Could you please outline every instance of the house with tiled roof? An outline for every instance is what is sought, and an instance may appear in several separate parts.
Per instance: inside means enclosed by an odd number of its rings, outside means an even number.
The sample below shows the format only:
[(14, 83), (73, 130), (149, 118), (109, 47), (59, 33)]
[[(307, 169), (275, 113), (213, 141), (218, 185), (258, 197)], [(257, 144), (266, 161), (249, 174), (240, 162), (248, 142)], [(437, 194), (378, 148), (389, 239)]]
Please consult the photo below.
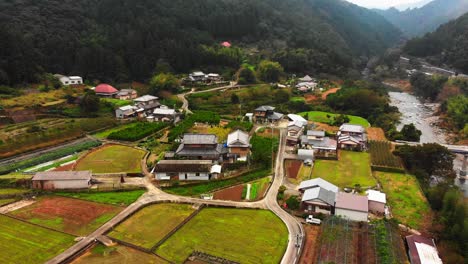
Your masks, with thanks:
[(238, 161), (247, 161), (248, 155), (249, 157), (251, 147), (249, 134), (241, 130), (236, 130), (228, 135), (227, 140), (227, 145), (229, 153), (228, 155), (229, 159), (233, 162)]
[(211, 134), (196, 134), (186, 133), (183, 137), (179, 146), (175, 153), (176, 156), (182, 158), (196, 160), (205, 160), (222, 161), (224, 156), (228, 151), (223, 144), (218, 144), (218, 136)]

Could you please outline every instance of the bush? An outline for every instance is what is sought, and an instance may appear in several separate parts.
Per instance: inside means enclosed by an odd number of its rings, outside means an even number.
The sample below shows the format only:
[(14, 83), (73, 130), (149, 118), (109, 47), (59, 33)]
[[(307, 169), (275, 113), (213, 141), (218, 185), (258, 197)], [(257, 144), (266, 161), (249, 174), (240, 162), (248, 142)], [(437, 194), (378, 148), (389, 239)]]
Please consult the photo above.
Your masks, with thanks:
[(135, 141), (141, 139), (150, 135), (166, 127), (167, 125), (166, 123), (160, 122), (151, 123), (147, 122), (139, 122), (134, 125), (111, 133), (107, 138), (110, 139), (128, 141)]
[(233, 129), (231, 130), (236, 130), (238, 129), (243, 130), (248, 132), (253, 128), (253, 124), (249, 122), (236, 121), (232, 121), (224, 127), (229, 128)]
[(299, 198), (298, 200), (298, 196), (293, 196), (289, 197), (286, 201), (286, 203), (289, 209), (294, 210), (295, 210), (299, 209), (300, 203)]

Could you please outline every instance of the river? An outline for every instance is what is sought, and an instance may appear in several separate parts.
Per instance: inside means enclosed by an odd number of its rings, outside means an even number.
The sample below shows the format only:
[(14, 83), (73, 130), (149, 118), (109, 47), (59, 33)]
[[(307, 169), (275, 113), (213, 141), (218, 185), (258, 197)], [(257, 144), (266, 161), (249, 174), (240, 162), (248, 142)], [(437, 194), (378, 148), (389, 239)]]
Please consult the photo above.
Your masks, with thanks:
[[(420, 140), (421, 143), (432, 143), (447, 144), (447, 138), (444, 131), (435, 125), (439, 122), (439, 117), (434, 115), (435, 111), (437, 110), (438, 104), (423, 104), (416, 96), (403, 92), (389, 92), (390, 101), (390, 105), (397, 107), (401, 113), (400, 122), (397, 127), (399, 130), (406, 124), (412, 123), (422, 132)], [(457, 177), (455, 180), (455, 184), (460, 187), (463, 192), (465, 197), (468, 197), (468, 181), (460, 181)], [(457, 170), (461, 167), (463, 156), (458, 155), (454, 161), (454, 169)]]

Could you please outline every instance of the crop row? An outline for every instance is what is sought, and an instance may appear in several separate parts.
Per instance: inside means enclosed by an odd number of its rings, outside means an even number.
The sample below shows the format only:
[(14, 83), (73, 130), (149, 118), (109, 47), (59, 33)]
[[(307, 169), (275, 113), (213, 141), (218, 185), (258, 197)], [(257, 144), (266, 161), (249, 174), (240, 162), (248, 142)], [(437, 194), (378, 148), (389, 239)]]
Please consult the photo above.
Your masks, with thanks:
[(372, 166), (383, 167), (394, 168), (403, 169), (400, 159), (392, 154), (391, 147), (391, 143), (386, 141), (371, 141), (369, 150), (370, 150)]
[(166, 127), (168, 123), (158, 122), (151, 123), (149, 122), (138, 122), (133, 125), (117, 131), (113, 132), (107, 137), (108, 139), (128, 141), (134, 141), (139, 140), (152, 134)]
[(169, 142), (173, 142), (176, 139), (181, 136), (193, 126), (195, 122), (214, 124), (212, 125), (218, 125), (220, 121), (220, 117), (219, 114), (213, 112), (207, 111), (197, 111), (190, 115), (185, 118), (185, 119), (172, 129), (168, 136), (168, 138)]
[(75, 153), (95, 147), (101, 145), (101, 142), (97, 141), (89, 141), (81, 143), (75, 145), (69, 146), (48, 152), (39, 156), (29, 159), (23, 160), (18, 162), (14, 162), (0, 166), (0, 175), (6, 174), (15, 171), (28, 168), (34, 166), (69, 155)]

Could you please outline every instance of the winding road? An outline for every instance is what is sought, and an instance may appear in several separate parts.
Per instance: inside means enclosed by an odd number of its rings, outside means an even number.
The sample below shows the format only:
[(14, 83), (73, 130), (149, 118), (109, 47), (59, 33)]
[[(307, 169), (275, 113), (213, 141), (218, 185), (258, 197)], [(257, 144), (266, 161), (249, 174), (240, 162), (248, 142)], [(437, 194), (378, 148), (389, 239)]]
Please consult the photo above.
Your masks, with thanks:
[[(267, 193), (263, 199), (255, 202), (240, 202), (220, 200), (209, 200), (180, 196), (165, 193), (151, 182), (154, 176), (146, 169), (146, 162), (142, 162), (143, 173), (145, 174), (144, 183), (148, 191), (136, 201), (130, 205), (109, 221), (89, 235), (78, 242), (56, 257), (45, 263), (50, 264), (58, 264), (67, 262), (69, 259), (74, 257), (96, 240), (100, 236), (105, 234), (121, 222), (143, 207), (153, 203), (170, 202), (200, 204), (219, 206), (225, 206), (241, 208), (247, 208), (266, 209), (271, 211), (277, 215), (286, 225), (289, 233), (288, 244), (286, 251), (283, 256), (280, 264), (293, 264), (298, 262), (302, 247), (302, 240), (304, 236), (304, 231), (299, 221), (281, 208), (277, 202), (277, 196), (279, 187), (283, 184), (284, 178), (284, 156), (286, 144), (286, 130), (278, 128), (280, 131), (280, 142), (278, 152), (276, 159), (276, 166), (272, 184)], [(189, 112), (187, 101), (184, 94), (179, 95), (184, 104), (182, 108)], [(237, 86), (226, 86), (203, 91), (204, 92), (236, 87)]]

